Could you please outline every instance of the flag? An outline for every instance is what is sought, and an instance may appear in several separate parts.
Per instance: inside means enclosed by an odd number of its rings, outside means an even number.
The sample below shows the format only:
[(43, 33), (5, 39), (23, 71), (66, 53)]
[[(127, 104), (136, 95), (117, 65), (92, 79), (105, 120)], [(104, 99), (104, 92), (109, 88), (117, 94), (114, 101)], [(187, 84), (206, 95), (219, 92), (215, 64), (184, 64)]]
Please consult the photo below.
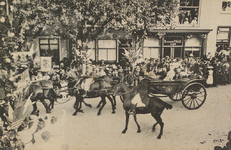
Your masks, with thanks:
[(26, 117), (27, 117), (32, 113), (33, 109), (32, 103), (30, 99), (30, 98), (32, 94), (31, 94), (25, 102), (24, 101), (20, 101), (23, 103), (24, 103), (24, 104), (20, 106), (20, 105), (16, 108), (15, 109), (12, 114), (13, 115), (13, 119), (12, 119), (8, 117), (7, 118), (9, 122), (11, 130), (12, 129), (16, 129), (22, 124)]

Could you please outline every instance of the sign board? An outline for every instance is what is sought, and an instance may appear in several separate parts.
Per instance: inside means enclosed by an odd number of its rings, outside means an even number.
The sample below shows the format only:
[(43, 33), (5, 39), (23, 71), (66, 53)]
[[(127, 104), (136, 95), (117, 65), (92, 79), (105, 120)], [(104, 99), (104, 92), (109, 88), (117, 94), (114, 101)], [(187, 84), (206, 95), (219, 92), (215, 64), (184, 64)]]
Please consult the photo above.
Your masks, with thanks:
[(183, 41), (182, 43), (182, 37), (164, 37), (164, 45), (167, 46), (182, 46), (183, 44), (182, 45)]
[(47, 72), (51, 70), (52, 66), (52, 58), (50, 57), (41, 57), (41, 71)]

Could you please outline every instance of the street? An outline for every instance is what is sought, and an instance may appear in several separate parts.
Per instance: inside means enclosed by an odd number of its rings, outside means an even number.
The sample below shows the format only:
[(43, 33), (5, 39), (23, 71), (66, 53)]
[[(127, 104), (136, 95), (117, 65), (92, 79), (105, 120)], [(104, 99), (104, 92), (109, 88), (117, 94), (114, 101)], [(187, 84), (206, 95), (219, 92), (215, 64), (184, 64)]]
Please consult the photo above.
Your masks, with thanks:
[[(77, 116), (71, 116), (74, 111), (73, 105), (74, 103), (74, 98), (63, 104), (56, 104), (54, 109), (51, 114), (45, 115), (44, 108), (39, 102), (38, 104), (40, 111), (40, 117), (43, 118), (47, 116), (46, 125), (43, 129), (35, 134), (35, 144), (30, 143), (32, 130), (35, 131), (36, 127), (36, 123), (30, 128), (18, 133), (23, 142), (27, 143), (25, 148), (26, 150), (47, 149), (52, 150), (63, 149), (75, 150), (79, 149), (84, 150), (94, 150), (98, 149), (105, 150), (141, 150), (145, 149), (170, 150), (178, 150), (182, 149), (193, 150), (210, 150), (214, 149), (214, 146), (225, 146), (227, 139), (227, 135), (231, 128), (231, 120), (230, 122), (231, 112), (230, 108), (231, 104), (231, 100), (230, 85), (227, 86), (220, 86), (211, 88), (207, 88), (207, 98), (204, 105), (197, 110), (189, 110), (185, 108), (180, 101), (175, 102), (167, 98), (163, 98), (164, 101), (173, 105), (172, 110), (164, 110), (162, 117), (164, 124), (164, 129), (162, 139), (157, 139), (160, 127), (157, 125), (155, 132), (152, 132), (152, 127), (155, 121), (150, 114), (142, 115), (137, 115), (137, 120), (141, 127), (141, 133), (137, 133), (137, 128), (132, 115), (131, 117), (126, 135), (121, 133), (125, 125), (125, 114), (119, 97), (117, 97), (117, 105), (115, 114), (111, 114), (111, 105), (108, 100), (100, 116), (97, 116), (98, 109), (96, 109), (96, 106), (100, 100), (99, 98), (89, 99), (85, 99), (85, 102), (89, 103), (94, 107), (90, 108), (83, 105), (84, 113), (78, 113)], [(41, 134), (45, 131), (50, 132), (51, 136), (49, 140), (45, 142), (41, 137)], [(50, 123), (50, 118), (53, 116), (57, 117), (57, 121), (54, 125)]]

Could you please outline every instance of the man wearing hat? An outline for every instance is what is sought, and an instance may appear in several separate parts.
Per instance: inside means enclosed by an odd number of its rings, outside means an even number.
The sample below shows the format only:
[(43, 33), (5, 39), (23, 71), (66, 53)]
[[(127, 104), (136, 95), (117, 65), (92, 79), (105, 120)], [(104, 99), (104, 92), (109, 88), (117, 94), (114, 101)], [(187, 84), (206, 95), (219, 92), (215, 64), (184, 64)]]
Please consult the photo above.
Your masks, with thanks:
[(147, 72), (153, 71), (154, 69), (154, 58), (150, 58), (150, 61), (147, 65)]

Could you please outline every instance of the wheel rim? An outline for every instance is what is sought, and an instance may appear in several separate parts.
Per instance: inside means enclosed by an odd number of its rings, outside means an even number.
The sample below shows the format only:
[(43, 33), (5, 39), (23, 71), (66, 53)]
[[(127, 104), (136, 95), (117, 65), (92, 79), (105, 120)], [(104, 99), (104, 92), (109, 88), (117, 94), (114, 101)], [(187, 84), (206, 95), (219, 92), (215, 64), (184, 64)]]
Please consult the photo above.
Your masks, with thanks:
[(202, 106), (205, 101), (206, 97), (206, 91), (203, 85), (199, 84), (192, 84), (188, 86), (187, 86), (184, 91), (183, 96), (182, 102), (185, 107), (191, 110), (196, 109), (197, 109)]

